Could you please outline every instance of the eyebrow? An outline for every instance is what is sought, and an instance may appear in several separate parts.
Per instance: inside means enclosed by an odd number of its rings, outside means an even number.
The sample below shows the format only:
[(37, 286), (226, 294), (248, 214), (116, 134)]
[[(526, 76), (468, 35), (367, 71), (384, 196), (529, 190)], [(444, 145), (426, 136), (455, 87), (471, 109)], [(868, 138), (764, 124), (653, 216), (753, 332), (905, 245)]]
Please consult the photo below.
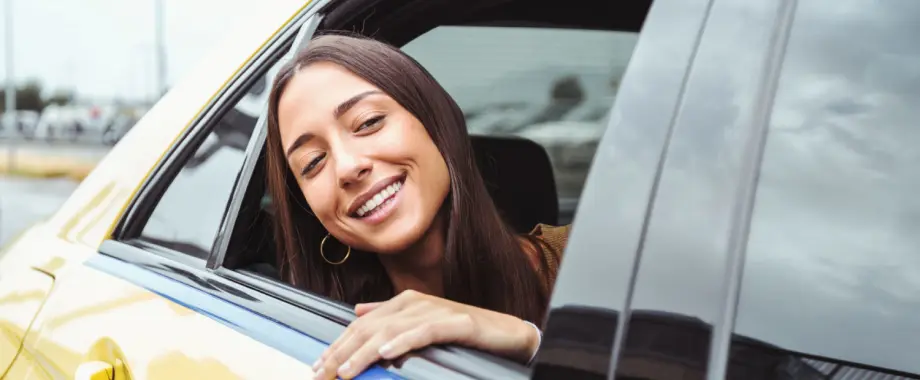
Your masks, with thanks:
[[(333, 112), (334, 117), (337, 119), (347, 112), (359, 102), (370, 95), (381, 94), (381, 92), (377, 90), (370, 90), (358, 94), (346, 100), (338, 105)], [(293, 154), (296, 149), (310, 141), (315, 136), (311, 133), (306, 133), (299, 135), (287, 150), (286, 155), (288, 158)]]
[(304, 133), (299, 136), (295, 140), (287, 150), (286, 157), (290, 157), (299, 147), (305, 144), (315, 136), (311, 133)]
[(333, 115), (337, 119), (347, 112), (355, 105), (363, 99), (368, 96), (376, 94), (380, 94), (381, 92), (377, 90), (371, 90), (364, 92), (360, 93), (352, 97), (338, 105), (334, 111)]

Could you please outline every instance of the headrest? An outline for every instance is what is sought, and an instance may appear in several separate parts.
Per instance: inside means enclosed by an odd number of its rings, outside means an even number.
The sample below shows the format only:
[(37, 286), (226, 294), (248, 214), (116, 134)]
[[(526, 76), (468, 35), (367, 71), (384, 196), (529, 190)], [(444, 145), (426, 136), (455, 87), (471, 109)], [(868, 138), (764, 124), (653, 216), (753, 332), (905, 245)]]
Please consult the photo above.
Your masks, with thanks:
[(558, 223), (559, 208), (555, 181), (551, 162), (544, 148), (540, 145), (530, 140), (514, 137), (478, 136), (474, 135), (471, 139), (478, 166), (491, 196), (504, 219), (508, 223), (519, 233), (529, 233), (538, 223), (553, 224)]

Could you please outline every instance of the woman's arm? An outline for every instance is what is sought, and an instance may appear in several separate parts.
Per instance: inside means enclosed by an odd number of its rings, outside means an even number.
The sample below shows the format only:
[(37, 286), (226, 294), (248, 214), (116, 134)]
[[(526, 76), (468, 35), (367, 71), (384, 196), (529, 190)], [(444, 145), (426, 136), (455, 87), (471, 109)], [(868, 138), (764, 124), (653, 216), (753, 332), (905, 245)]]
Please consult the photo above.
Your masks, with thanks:
[(356, 376), (379, 359), (393, 359), (413, 350), (436, 344), (456, 344), (485, 351), (527, 364), (534, 357), (541, 340), (540, 330), (534, 325), (513, 316), (467, 305), (409, 290), (386, 302), (356, 305), (358, 317), (334, 343), (330, 346), (313, 367), (316, 379), (334, 379), (336, 375), (348, 380)]

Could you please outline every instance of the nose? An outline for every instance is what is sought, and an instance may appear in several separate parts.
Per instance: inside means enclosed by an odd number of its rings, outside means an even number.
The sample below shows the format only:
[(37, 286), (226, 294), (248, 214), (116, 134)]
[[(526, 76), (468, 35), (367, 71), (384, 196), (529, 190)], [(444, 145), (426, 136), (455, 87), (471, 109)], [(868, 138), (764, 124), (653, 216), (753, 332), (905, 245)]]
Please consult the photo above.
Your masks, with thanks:
[(344, 149), (339, 149), (335, 157), (336, 170), (338, 178), (339, 185), (342, 189), (346, 189), (351, 186), (362, 181), (369, 176), (373, 168), (372, 161), (367, 157), (359, 153), (353, 152), (345, 147)]

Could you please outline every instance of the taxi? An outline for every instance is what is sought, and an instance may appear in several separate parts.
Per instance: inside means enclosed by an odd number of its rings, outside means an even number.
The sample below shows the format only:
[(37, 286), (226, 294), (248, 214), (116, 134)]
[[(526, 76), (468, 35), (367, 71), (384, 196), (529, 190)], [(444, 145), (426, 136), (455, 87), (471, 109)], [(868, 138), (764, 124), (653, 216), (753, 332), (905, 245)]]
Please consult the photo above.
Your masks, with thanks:
[(472, 0), (279, 0), (260, 5), (228, 33), (228, 41), (169, 91), (107, 155), (54, 215), (20, 234), (0, 255), (0, 379), (311, 379), (311, 365), (355, 317), (351, 307), (281, 282), (272, 236), (273, 201), (265, 194), (264, 157), (266, 97), (276, 71), (317, 34), (341, 30), (369, 35), (397, 46), (427, 68), (455, 99), (467, 118), (477, 163), (499, 209), (512, 227), (524, 233), (537, 223), (574, 224), (548, 311), (541, 348), (531, 368), (461, 346), (431, 346), (393, 362), (380, 362), (357, 377), (363, 379), (904, 379), (920, 377), (917, 238), (917, 138), (917, 67), (920, 51), (912, 41), (920, 5), (915, 0), (890, 0), (867, 7), (864, 0), (638, 0), (630, 1)]

